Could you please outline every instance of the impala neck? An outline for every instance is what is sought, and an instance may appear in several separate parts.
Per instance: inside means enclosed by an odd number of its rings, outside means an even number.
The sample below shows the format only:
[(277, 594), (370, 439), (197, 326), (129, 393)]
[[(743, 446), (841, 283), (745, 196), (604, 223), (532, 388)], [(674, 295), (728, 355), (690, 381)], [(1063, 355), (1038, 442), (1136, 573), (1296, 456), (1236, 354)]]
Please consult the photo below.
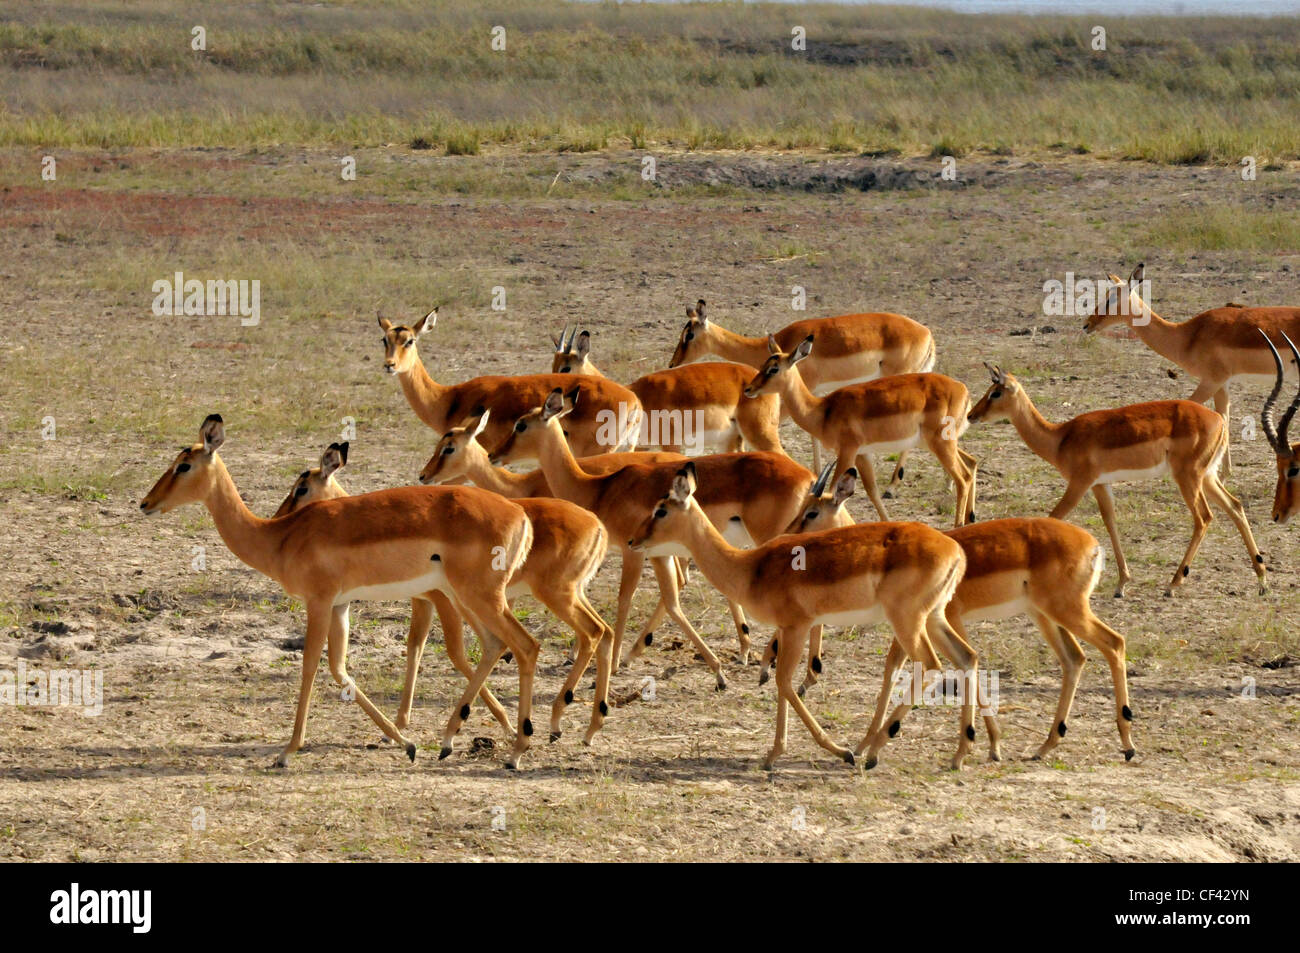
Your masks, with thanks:
[(466, 475), (477, 486), (510, 499), (516, 499), (533, 496), (545, 495), (545, 490), (539, 490), (539, 482), (535, 476), (538, 471), (527, 473), (516, 473), (505, 468), (492, 466), (485, 453), (474, 455), (471, 466)]
[(547, 433), (538, 452), (539, 466), (553, 494), (588, 509), (592, 509), (604, 479), (590, 475), (580, 467), (564, 437), (558, 422), (547, 423)]
[(1158, 354), (1174, 363), (1181, 365), (1186, 348), (1186, 326), (1165, 320), (1147, 306), (1146, 313), (1150, 319), (1148, 323), (1140, 325), (1132, 325), (1134, 331), (1140, 340)]
[(763, 337), (748, 337), (728, 330), (715, 324), (709, 323), (712, 331), (709, 337), (712, 353), (728, 361), (745, 364), (755, 367), (761, 367), (768, 355), (767, 339)]
[(696, 501), (691, 500), (687, 534), (682, 541), (709, 582), (728, 600), (743, 605), (749, 596), (750, 565), (755, 557), (756, 550), (744, 550), (731, 546), (704, 513)]
[(808, 388), (797, 365), (793, 365), (788, 371), (781, 375), (781, 398), (783, 407), (799, 427), (816, 437), (820, 438), (824, 418), (822, 413), (826, 398), (818, 398)]
[(275, 556), (282, 535), (273, 525), (276, 521), (262, 519), (254, 515), (243, 502), (231, 477), (219, 456), (215, 456), (212, 462), (214, 485), (203, 501), (212, 516), (218, 532), (229, 549), (240, 561), (278, 582), (280, 578), (278, 561)]
[(418, 354), (415, 354), (410, 369), (397, 374), (404, 394), (413, 410), (422, 422), (441, 435), (448, 429), (443, 404), (450, 387), (438, 384), (431, 378)]
[(1063, 425), (1051, 423), (1041, 414), (1022, 388), (1011, 410), (1010, 419), (1024, 443), (1038, 456), (1055, 465), (1060, 443), (1060, 431)]

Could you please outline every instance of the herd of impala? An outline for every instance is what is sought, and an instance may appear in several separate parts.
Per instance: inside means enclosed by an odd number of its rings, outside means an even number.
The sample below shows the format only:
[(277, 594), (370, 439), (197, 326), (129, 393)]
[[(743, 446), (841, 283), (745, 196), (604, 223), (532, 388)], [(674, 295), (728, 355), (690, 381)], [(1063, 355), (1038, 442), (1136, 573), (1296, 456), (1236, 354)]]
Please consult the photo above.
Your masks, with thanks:
[[(1235, 523), (1263, 591), (1267, 571), (1240, 502), (1225, 489), (1218, 472), (1228, 461), (1228, 384), (1266, 374), (1274, 385), (1260, 417), (1279, 469), (1272, 519), (1283, 523), (1300, 505), (1300, 445), (1287, 442), (1300, 391), (1277, 420), (1277, 397), (1300, 366), (1300, 308), (1218, 307), (1179, 324), (1163, 320), (1138, 297), (1141, 264), (1127, 281), (1116, 278), (1084, 329), (1092, 332), (1133, 316), (1138, 338), (1200, 380), (1190, 399), (1147, 402), (1087, 413), (1058, 424), (1044, 419), (1017, 378), (989, 364), (989, 390), (975, 403), (963, 383), (932, 371), (937, 351), (929, 329), (901, 314), (869, 313), (798, 321), (766, 337), (743, 337), (708, 319), (704, 300), (692, 306), (668, 368), (622, 386), (601, 375), (592, 362), (590, 332), (567, 329), (555, 339), (552, 374), (479, 377), (451, 386), (434, 381), (417, 354), (417, 340), (436, 324), (437, 310), (406, 327), (381, 318), (386, 373), (396, 376), (413, 411), (439, 438), (417, 485), (349, 496), (335, 477), (347, 461), (348, 443), (329, 445), (316, 468), (301, 473), (272, 519), (250, 513), (218, 453), (225, 437), (222, 417), (210, 415), (139, 505), (147, 514), (201, 501), (233, 554), (304, 602), (307, 614), (301, 685), (292, 737), (276, 761), (282, 767), (303, 744), (314, 679), (324, 649), (333, 679), (413, 761), (417, 747), (406, 737), (422, 651), (436, 610), (450, 660), (468, 681), (444, 731), (440, 757), (446, 758), (476, 696), (516, 741), (506, 765), (517, 768), (534, 732), (531, 714), (539, 641), (516, 619), (511, 600), (528, 591), (574, 631), (573, 665), (551, 708), (550, 740), (560, 738), (562, 716), (593, 657), (597, 672), (587, 744), (608, 715), (610, 678), (621, 663), (632, 596), (650, 559), (659, 599), (626, 655), (641, 654), (666, 615), (682, 629), (724, 689), (723, 664), (684, 614), (679, 598), (691, 561), (728, 602), (738, 635), (740, 665), (749, 663), (752, 623), (775, 630), (762, 649), (760, 683), (775, 669), (778, 725), (764, 766), (770, 769), (785, 747), (788, 708), (793, 708), (819, 745), (848, 762), (872, 767), (914, 700), (897, 694), (898, 672), (908, 659), (927, 687), (942, 679), (940, 652), (967, 678), (954, 768), (960, 768), (975, 739), (975, 707), (980, 707), (994, 761), (1001, 757), (996, 711), (984, 695), (965, 623), (1026, 613), (1062, 663), (1062, 684), (1056, 711), (1037, 758), (1062, 740), (1084, 660), (1080, 639), (1098, 648), (1110, 667), (1122, 752), (1133, 758), (1124, 637), (1094, 615), (1089, 600), (1104, 567), (1103, 551), (1092, 534), (1063, 521), (1091, 489), (1109, 534), (1118, 567), (1117, 597), (1130, 579), (1114, 519), (1109, 484), (1172, 476), (1191, 514), (1194, 531), (1165, 595), (1185, 579), (1217, 506)], [(822, 627), (870, 624), (885, 620), (894, 633), (871, 729), (853, 750), (835, 743), (802, 698), (822, 672)], [(969, 424), (1008, 417), (1027, 446), (1062, 473), (1066, 492), (1048, 516), (975, 522), (977, 460), (958, 445)], [(349, 607), (352, 600), (411, 600), (404, 689), (395, 723), (377, 708), (347, 673)], [(901, 482), (907, 451), (924, 444), (954, 484), (954, 528), (945, 533), (919, 522), (891, 522), (874, 476), (871, 454), (899, 455), (884, 498)], [(586, 593), (612, 541), (623, 561), (614, 625), (608, 625)], [(516, 725), (485, 681), (504, 654), (512, 653), (520, 678)], [(778, 431), (785, 416), (812, 437), (817, 475), (785, 455)], [(675, 413), (692, 422), (703, 454), (686, 458), (680, 431), (654, 436), (646, 421)], [(856, 525), (844, 507), (860, 480), (880, 520)], [(461, 622), (468, 621), (482, 648), (476, 667), (466, 653)], [(807, 645), (807, 671), (800, 687), (794, 677)], [(527, 473), (503, 466), (533, 462)]]

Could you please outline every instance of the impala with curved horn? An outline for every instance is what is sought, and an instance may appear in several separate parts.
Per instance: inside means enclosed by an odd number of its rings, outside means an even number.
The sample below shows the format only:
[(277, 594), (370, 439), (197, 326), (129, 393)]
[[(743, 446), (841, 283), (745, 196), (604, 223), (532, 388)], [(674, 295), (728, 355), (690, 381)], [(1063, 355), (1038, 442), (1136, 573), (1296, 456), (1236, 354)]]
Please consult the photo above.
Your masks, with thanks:
[[(1144, 263), (1139, 263), (1126, 282), (1113, 274), (1108, 276), (1112, 284), (1105, 299), (1098, 301), (1095, 313), (1086, 320), (1084, 331), (1090, 333), (1128, 321), (1139, 339), (1156, 353), (1179, 366), (1199, 382), (1189, 399), (1200, 404), (1213, 398), (1215, 409), (1228, 421), (1230, 409), (1229, 385), (1235, 381), (1272, 379), (1272, 358), (1256, 336), (1257, 331), (1274, 338), (1284, 333), (1300, 338), (1300, 307), (1245, 307), (1234, 303), (1206, 311), (1183, 322), (1171, 322), (1154, 313), (1137, 292), (1144, 278)], [(1231, 470), (1230, 449), (1224, 455), (1225, 476)]]
[[(306, 720), (322, 649), (326, 649), (332, 676), (384, 732), (414, 759), (416, 747), (375, 707), (350, 677), (346, 668), (350, 602), (360, 600), (410, 599), (435, 589), (452, 595), (514, 654), (519, 669), (520, 691), (516, 745), (506, 764), (516, 767), (529, 746), (532, 685), (539, 646), (509, 610), (505, 593), (509, 579), (526, 558), (534, 533), (523, 508), (488, 491), (470, 487), (406, 487), (315, 503), (281, 518), (260, 519), (248, 510), (217, 451), (226, 439), (222, 417), (212, 414), (201, 425), (199, 443), (183, 448), (139, 505), (145, 514), (164, 513), (184, 504), (203, 503), (223, 540), (235, 556), (304, 602), (307, 612), (302, 675), (293, 735), (275, 763), (283, 768), (304, 743)], [(453, 740), (492, 666), (480, 665), (447, 724), (440, 758), (452, 753)]]
[[(745, 388), (756, 372), (752, 366), (730, 362), (707, 362), (682, 366), (645, 375), (627, 385), (640, 401), (643, 414), (638, 446), (660, 446), (665, 450), (681, 452), (687, 444), (702, 452), (736, 452), (745, 448), (784, 453), (779, 436), (781, 405), (775, 393), (755, 400), (746, 399)], [(552, 372), (604, 377), (591, 360), (590, 331), (566, 328), (558, 340)]]
[[(384, 333), (385, 373), (397, 376), (406, 398), (417, 416), (440, 436), (471, 414), (480, 414), (484, 408), (494, 411), (487, 438), (493, 446), (507, 438), (512, 421), (543, 402), (555, 387), (574, 386), (574, 380), (555, 374), (477, 377), (456, 385), (441, 385), (432, 379), (417, 353), (417, 340), (434, 326), (439, 312), (436, 308), (410, 326), (395, 325), (381, 316), (378, 320)], [(636, 394), (614, 382), (601, 378), (584, 378), (579, 385), (584, 395), (583, 408), (566, 426), (566, 435), (578, 456), (587, 456), (628, 447), (634, 450), (641, 411)]]
[[(1300, 507), (1300, 444), (1289, 443), (1288, 429), (1295, 414), (1300, 407), (1300, 389), (1276, 425), (1273, 416), (1276, 401), (1284, 383), (1285, 374), (1283, 361), (1272, 341), (1261, 331), (1273, 355), (1276, 368), (1276, 382), (1262, 409), (1261, 420), (1265, 436), (1275, 453), (1278, 477), (1275, 489), (1272, 517), (1274, 522), (1285, 523)], [(1287, 334), (1281, 333), (1297, 365), (1300, 366), (1300, 352)]]
[(969, 414), (970, 421), (1010, 419), (1028, 448), (1052, 465), (1067, 479), (1067, 491), (1049, 515), (1062, 520), (1091, 488), (1110, 537), (1120, 572), (1115, 595), (1120, 598), (1130, 577), (1119, 540), (1109, 484), (1172, 476), (1193, 519), (1193, 532), (1186, 551), (1165, 593), (1169, 597), (1187, 574), (1213, 517), (1208, 503), (1222, 509), (1235, 524), (1245, 544), (1263, 592), (1267, 587), (1266, 566), (1256, 545), (1240, 501), (1225, 490), (1217, 473), (1228, 443), (1227, 425), (1223, 417), (1201, 404), (1186, 400), (1153, 401), (1086, 413), (1059, 424), (1049, 422), (1041, 415), (1016, 378), (987, 363), (993, 384)]

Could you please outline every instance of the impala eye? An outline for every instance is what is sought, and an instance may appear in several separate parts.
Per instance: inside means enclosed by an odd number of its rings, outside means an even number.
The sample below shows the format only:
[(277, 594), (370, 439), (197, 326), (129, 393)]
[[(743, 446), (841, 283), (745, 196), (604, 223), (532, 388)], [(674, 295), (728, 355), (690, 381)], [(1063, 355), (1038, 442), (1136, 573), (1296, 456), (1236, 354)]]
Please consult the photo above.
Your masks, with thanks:
[(518, 421), (514, 428), (516, 433), (521, 433), (526, 431), (527, 427), (526, 422), (522, 421)]
[(188, 471), (191, 469), (191, 465), (188, 463), (181, 463), (176, 468), (176, 473), (183, 473)]
[(689, 331), (684, 335), (684, 340), (688, 342), (694, 339), (694, 332)]
[(308, 491), (308, 487), (305, 485), (299, 485), (294, 492), (294, 497), (301, 497), (305, 495)]
[(807, 512), (805, 519), (810, 520), (817, 518), (819, 514), (817, 510)]
[(414, 343), (414, 339), (403, 342), (403, 348), (410, 348)]
[(996, 399), (1002, 396), (1003, 390), (999, 389), (992, 392), (991, 398)]
[(455, 452), (455, 446), (447, 446), (443, 451), (442, 456), (449, 456)]
[(1300, 466), (1293, 465), (1288, 469), (1287, 474), (1287, 478), (1293, 478), (1300, 474)]
[(766, 371), (766, 376), (770, 377), (775, 375), (777, 372), (776, 366), (770, 366)]
[(654, 515), (655, 519), (661, 519), (667, 516), (667, 510), (663, 507), (660, 507), (655, 510)]

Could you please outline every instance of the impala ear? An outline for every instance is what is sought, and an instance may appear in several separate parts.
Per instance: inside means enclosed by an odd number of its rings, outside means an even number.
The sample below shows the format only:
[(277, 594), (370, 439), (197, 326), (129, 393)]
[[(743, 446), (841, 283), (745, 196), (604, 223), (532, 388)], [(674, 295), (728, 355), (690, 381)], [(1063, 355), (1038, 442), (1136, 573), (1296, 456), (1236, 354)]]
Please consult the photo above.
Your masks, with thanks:
[(479, 417), (470, 434), (470, 439), (472, 440), (478, 437), (485, 429), (488, 423), (491, 413), (490, 409), (485, 409)]
[(346, 464), (349, 443), (332, 443), (323, 453), (320, 460), (320, 474), (322, 478), (327, 478)]
[(576, 355), (579, 359), (585, 358), (590, 352), (590, 344), (591, 336), (589, 331), (583, 330), (578, 336), (577, 340)]
[(432, 329), (436, 324), (438, 316), (438, 309), (436, 307), (412, 326), (413, 332), (417, 337)]
[(697, 485), (697, 479), (695, 466), (694, 462), (688, 462), (674, 476), (670, 497), (677, 503), (683, 504), (694, 495)]
[(849, 468), (837, 482), (833, 499), (833, 505), (837, 507), (854, 494), (858, 476), (856, 468)]
[(1129, 284), (1140, 283), (1144, 280), (1144, 263), (1139, 262), (1131, 274), (1129, 280)]
[(1122, 286), (1126, 283), (1116, 275), (1112, 273), (1108, 273), (1108, 278), (1113, 284)]
[(542, 420), (546, 421), (554, 417), (561, 416), (565, 411), (564, 393), (562, 388), (555, 388), (548, 396), (542, 408)]
[(580, 387), (575, 385), (568, 393), (564, 395), (565, 413), (568, 413), (575, 409), (580, 395)]
[(791, 357), (790, 363), (796, 363), (803, 360), (809, 356), (812, 350), (814, 339), (813, 335), (809, 335), (797, 346)]
[(769, 334), (767, 337), (767, 344), (769, 353), (774, 355), (781, 353), (780, 347), (775, 338), (774, 335)]
[(706, 303), (704, 299), (698, 299), (696, 305), (696, 313), (701, 323), (706, 323), (707, 319), (705, 311)]
[(224, 442), (224, 425), (222, 417), (218, 414), (210, 414), (204, 421), (200, 429), (200, 435), (206, 453), (210, 454), (216, 451)]
[(377, 316), (379, 326), (386, 332), (392, 329), (393, 325), (389, 320), (381, 316)]

